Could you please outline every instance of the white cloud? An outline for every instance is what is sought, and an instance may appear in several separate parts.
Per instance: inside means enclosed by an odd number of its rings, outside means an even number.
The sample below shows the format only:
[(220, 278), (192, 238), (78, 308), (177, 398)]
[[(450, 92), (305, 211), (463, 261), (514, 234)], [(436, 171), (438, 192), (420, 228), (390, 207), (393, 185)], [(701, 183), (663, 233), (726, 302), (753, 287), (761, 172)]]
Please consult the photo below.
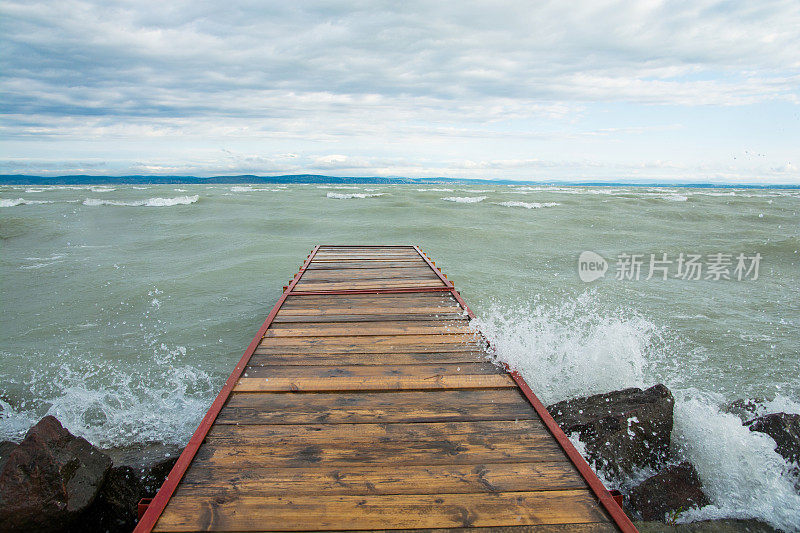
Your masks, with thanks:
[[(685, 156), (685, 168), (701, 168), (699, 159), (681, 144), (656, 157), (639, 157), (636, 163), (621, 153), (612, 158), (608, 146), (587, 141), (621, 144), (635, 135), (652, 138), (651, 145), (675, 141), (670, 132), (691, 130), (674, 117), (643, 124), (605, 114), (607, 106), (623, 106), (628, 114), (654, 106), (678, 107), (687, 118), (699, 107), (785, 106), (794, 110), (800, 103), (800, 4), (794, 0), (751, 3), (627, 1), (532, 2), (405, 2), (384, 4), (349, 2), (262, 3), (239, 0), (217, 3), (185, 1), (8, 0), (0, 4), (0, 36), (5, 53), (0, 56), (0, 106), (6, 118), (0, 130), (18, 158), (46, 160), (52, 150), (77, 160), (117, 161), (121, 170), (141, 152), (154, 161), (133, 168), (203, 168), (206, 172), (296, 170), (353, 170), (376, 173), (485, 171), (524, 172), (545, 168), (540, 161), (560, 161), (564, 171), (581, 164), (583, 150), (603, 168)], [(767, 172), (790, 174), (798, 169), (775, 170), (797, 154), (784, 147), (768, 161)], [(255, 155), (245, 160), (219, 157), (220, 146)], [(133, 153), (115, 153), (97, 140), (119, 141)], [(732, 144), (748, 144), (753, 133), (744, 130)], [(711, 164), (723, 168), (723, 150), (718, 147)], [(725, 109), (715, 115), (723, 123)]]

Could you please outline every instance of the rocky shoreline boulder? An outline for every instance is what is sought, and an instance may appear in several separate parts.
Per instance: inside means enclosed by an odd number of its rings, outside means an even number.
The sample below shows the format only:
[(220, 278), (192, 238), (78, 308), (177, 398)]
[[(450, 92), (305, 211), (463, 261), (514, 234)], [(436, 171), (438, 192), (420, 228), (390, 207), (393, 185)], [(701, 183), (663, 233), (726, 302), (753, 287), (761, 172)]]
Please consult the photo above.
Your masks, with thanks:
[(47, 416), (29, 430), (22, 442), (17, 445), (3, 444), (3, 456), (0, 462), (0, 522), (3, 530), (61, 531), (85, 512), (94, 502), (107, 476), (112, 464), (111, 459), (82, 438), (73, 436), (53, 416)]
[(788, 462), (800, 463), (800, 415), (796, 414), (778, 413), (773, 413), (756, 418), (746, 423), (751, 431), (757, 431), (767, 434), (775, 440), (776, 444), (776, 452), (785, 458)]
[(33, 531), (43, 533), (59, 531), (72, 531), (84, 533), (131, 532), (136, 523), (138, 500), (155, 495), (180, 454), (179, 448), (160, 445), (142, 446), (116, 455), (113, 465), (111, 457), (93, 446), (83, 438), (74, 436), (53, 416), (47, 416), (28, 431), (21, 443), (0, 442), (0, 531)]
[(559, 402), (546, 408), (567, 435), (577, 433), (591, 461), (606, 473), (617, 478), (623, 477), (645, 468), (650, 468), (657, 471), (669, 458), (670, 448), (670, 437), (673, 425), (673, 413), (674, 399), (668, 388), (661, 384), (645, 389), (633, 388)]
[(687, 461), (676, 465), (669, 465), (631, 490), (628, 496), (626, 506), (629, 511), (647, 521), (665, 521), (670, 513), (674, 513), (693, 508), (699, 508), (711, 503), (703, 491), (701, 483), (694, 466)]

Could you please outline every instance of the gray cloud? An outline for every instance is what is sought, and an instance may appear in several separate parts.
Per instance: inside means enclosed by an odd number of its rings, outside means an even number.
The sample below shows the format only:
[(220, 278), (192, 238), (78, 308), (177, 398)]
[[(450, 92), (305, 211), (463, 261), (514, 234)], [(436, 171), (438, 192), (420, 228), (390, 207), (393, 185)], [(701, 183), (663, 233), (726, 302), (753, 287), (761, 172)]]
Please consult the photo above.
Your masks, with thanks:
[[(222, 143), (297, 141), (326, 144), (325, 153), (344, 153), (353, 169), (364, 169), (364, 157), (351, 148), (363, 139), (419, 146), (443, 138), (534, 139), (588, 135), (601, 130), (554, 132), (553, 121), (568, 125), (584, 116), (587, 106), (610, 104), (690, 106), (740, 106), (775, 102), (800, 104), (800, 5), (797, 1), (735, 2), (700, 1), (690, 2), (557, 2), (342, 2), (265, 3), (252, 1), (30, 1), (7, 0), (0, 5), (0, 31), (4, 52), (0, 57), (0, 110), (4, 115), (3, 136), (21, 142), (81, 142), (99, 138), (150, 142), (154, 139), (194, 139), (212, 161), (226, 170), (224, 160), (208, 154)], [(270, 171), (272, 158), (262, 152), (249, 169)], [(538, 129), (508, 127), (510, 120), (539, 123)], [(276, 165), (300, 169), (299, 162), (277, 159)], [(315, 164), (311, 152), (320, 150), (307, 147), (305, 163)], [(292, 149), (271, 144), (268, 152)], [(194, 156), (181, 154), (189, 169)], [(510, 154), (502, 160), (530, 160)], [(386, 161), (396, 161), (402, 154), (394, 152)], [(348, 144), (339, 151), (327, 144)], [(419, 162), (430, 156), (421, 148)], [(152, 152), (154, 162), (167, 156)]]

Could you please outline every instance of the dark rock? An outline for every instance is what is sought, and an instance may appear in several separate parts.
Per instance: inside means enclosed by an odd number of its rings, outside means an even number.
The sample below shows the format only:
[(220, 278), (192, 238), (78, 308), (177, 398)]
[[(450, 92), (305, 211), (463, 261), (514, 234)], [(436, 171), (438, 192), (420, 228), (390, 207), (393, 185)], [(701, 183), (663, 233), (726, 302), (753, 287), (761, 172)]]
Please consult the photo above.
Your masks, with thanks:
[(674, 514), (678, 514), (693, 507), (702, 507), (711, 503), (702, 490), (702, 485), (693, 465), (687, 462), (676, 465), (668, 466), (655, 475), (649, 478), (631, 490), (626, 503), (630, 511), (645, 520), (664, 520)]
[(135, 526), (137, 515), (137, 505), (140, 499), (153, 497), (163, 483), (180, 454), (180, 448), (160, 445), (143, 445), (121, 450), (110, 450), (111, 454), (118, 465), (111, 469), (96, 501), (81, 523), (80, 533), (91, 532), (129, 533)]
[(750, 430), (765, 433), (774, 439), (777, 445), (775, 450), (788, 461), (800, 463), (800, 415), (796, 414), (774, 413), (759, 417), (747, 423)]
[(759, 410), (762, 406), (764, 402), (764, 398), (756, 398), (754, 399), (738, 399), (722, 406), (721, 411), (733, 414), (739, 417), (744, 422), (751, 420), (756, 417)]
[(607, 473), (617, 477), (648, 467), (657, 470), (669, 456), (670, 439), (673, 423), (673, 410), (674, 400), (670, 391), (663, 385), (659, 384), (645, 390), (633, 388), (564, 401), (551, 405), (547, 409), (567, 435), (577, 432), (581, 441), (585, 444), (587, 454), (596, 465)]
[(61, 530), (83, 513), (94, 502), (111, 466), (111, 460), (83, 438), (72, 436), (53, 416), (47, 416), (29, 430), (22, 442), (8, 453), (0, 471), (0, 523), (3, 530), (24, 530), (47, 531)]

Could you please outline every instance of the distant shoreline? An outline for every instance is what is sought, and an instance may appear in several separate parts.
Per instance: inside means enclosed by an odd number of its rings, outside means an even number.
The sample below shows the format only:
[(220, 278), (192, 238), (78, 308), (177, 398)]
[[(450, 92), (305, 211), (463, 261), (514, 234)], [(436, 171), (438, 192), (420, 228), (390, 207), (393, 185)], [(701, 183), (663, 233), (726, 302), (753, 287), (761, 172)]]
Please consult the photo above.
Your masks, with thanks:
[(200, 177), (196, 176), (159, 176), (137, 175), (116, 176), (68, 175), (47, 177), (43, 176), (16, 174), (0, 175), (0, 185), (99, 185), (122, 184), (285, 184), (289, 183), (312, 184), (410, 184), (425, 185), (441, 183), (513, 185), (531, 186), (580, 186), (613, 187), (627, 186), (634, 187), (662, 187), (748, 189), (800, 189), (800, 184), (753, 184), (665, 181), (613, 182), (546, 180), (529, 180), (521, 181), (505, 179), (500, 179), (422, 178), (387, 177), (347, 177), (307, 174), (268, 176), (245, 175)]

